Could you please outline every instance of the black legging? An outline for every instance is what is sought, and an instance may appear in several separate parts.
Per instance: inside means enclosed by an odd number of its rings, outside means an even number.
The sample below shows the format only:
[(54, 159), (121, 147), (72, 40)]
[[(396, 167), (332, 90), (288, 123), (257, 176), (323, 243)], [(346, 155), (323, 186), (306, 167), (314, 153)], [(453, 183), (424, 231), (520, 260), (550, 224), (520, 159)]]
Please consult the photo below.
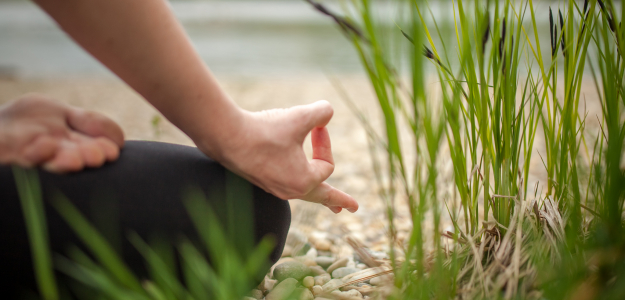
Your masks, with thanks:
[[(153, 142), (127, 141), (118, 160), (98, 168), (71, 174), (59, 175), (38, 171), (44, 200), (51, 247), (53, 252), (65, 254), (69, 245), (83, 245), (59, 214), (48, 202), (59, 192), (65, 196), (118, 248), (129, 267), (140, 276), (144, 276), (146, 271), (142, 257), (128, 241), (125, 234), (130, 230), (136, 231), (145, 241), (156, 235), (167, 239), (174, 245), (182, 235), (190, 239), (198, 236), (194, 226), (182, 201), (183, 193), (191, 187), (199, 188), (208, 196), (208, 201), (221, 218), (225, 205), (225, 196), (227, 170), (193, 147)], [(24, 289), (35, 290), (35, 285), (29, 244), (22, 212), (16, 189), (11, 167), (0, 165), (0, 293), (15, 296)], [(254, 242), (269, 234), (275, 236), (276, 246), (270, 258), (275, 263), (281, 255), (290, 223), (289, 203), (253, 186), (253, 216), (244, 216), (236, 210), (238, 200), (227, 205), (235, 208), (234, 217), (252, 219)]]

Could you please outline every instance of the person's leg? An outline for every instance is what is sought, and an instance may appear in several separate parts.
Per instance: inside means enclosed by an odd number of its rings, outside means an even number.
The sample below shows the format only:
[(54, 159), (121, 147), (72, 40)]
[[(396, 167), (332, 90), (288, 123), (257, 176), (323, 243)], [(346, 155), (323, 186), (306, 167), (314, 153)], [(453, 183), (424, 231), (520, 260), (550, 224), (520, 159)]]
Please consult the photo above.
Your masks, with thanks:
[[(244, 203), (234, 198), (227, 204), (226, 193), (227, 170), (203, 154), (195, 148), (164, 143), (129, 141), (122, 150), (119, 160), (97, 169), (92, 169), (72, 174), (59, 175), (38, 171), (43, 192), (52, 251), (64, 254), (68, 246), (81, 244), (63, 220), (49, 203), (58, 192), (66, 197), (121, 249), (125, 261), (136, 273), (145, 274), (142, 257), (127, 240), (126, 233), (131, 229), (147, 240), (154, 235), (167, 238), (175, 244), (182, 235), (192, 239), (198, 235), (183, 203), (183, 196), (190, 187), (199, 188), (206, 194), (211, 205), (221, 217), (227, 206), (231, 207), (230, 212), (234, 218), (251, 220), (254, 227), (254, 243), (269, 234), (276, 238), (276, 247), (270, 257), (273, 263), (280, 257), (290, 222), (290, 209), (288, 203), (256, 187), (252, 188), (252, 216), (242, 216), (244, 209), (236, 209)], [(0, 165), (0, 197), (2, 204), (0, 211), (0, 271), (4, 278), (10, 277), (7, 288), (19, 283), (25, 283), (29, 287), (33, 282), (30, 250), (20, 204), (16, 190), (11, 167)]]

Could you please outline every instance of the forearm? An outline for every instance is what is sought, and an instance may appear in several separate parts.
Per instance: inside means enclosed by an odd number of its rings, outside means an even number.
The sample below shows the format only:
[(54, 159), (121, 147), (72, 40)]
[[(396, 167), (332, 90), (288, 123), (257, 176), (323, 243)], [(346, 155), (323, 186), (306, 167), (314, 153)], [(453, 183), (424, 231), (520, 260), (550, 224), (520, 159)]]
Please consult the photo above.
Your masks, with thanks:
[(200, 138), (206, 139), (207, 127), (217, 140), (220, 135), (226, 136), (240, 117), (241, 111), (224, 93), (189, 41), (183, 29), (176, 20), (166, 2), (162, 0), (35, 0), (39, 5), (79, 44), (139, 93), (167, 117), (172, 122), (196, 141)]

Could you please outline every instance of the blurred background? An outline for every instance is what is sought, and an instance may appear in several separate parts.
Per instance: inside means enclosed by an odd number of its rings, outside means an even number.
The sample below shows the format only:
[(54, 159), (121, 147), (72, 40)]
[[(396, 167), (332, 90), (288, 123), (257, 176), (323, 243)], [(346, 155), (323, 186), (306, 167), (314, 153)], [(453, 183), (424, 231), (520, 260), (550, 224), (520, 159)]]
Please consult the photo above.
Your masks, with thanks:
[[(273, 76), (316, 74), (325, 70), (350, 73), (359, 71), (360, 67), (351, 46), (329, 19), (316, 12), (305, 1), (262, 1), (258, 0), (230, 1), (174, 1), (170, 2), (174, 13), (186, 29), (202, 57), (217, 75), (256, 76)], [(0, 71), (3, 77), (33, 78), (99, 76), (112, 76), (109, 72), (73, 43), (63, 32), (59, 31), (52, 20), (31, 1), (0, 0)]]

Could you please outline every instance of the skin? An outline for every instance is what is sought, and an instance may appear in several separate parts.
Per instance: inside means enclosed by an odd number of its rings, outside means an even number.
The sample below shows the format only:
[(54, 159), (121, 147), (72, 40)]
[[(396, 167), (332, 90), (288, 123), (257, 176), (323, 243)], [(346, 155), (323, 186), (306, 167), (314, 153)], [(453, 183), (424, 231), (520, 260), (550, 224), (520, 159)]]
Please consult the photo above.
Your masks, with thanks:
[(15, 164), (26, 167), (41, 165), (48, 171), (60, 173), (64, 172), (79, 171), (86, 167), (98, 167), (109, 161), (113, 161), (118, 158), (120, 149), (124, 142), (123, 132), (117, 124), (108, 118), (100, 114), (59, 103), (40, 95), (28, 95), (0, 107), (0, 164)]
[[(37, 4), (43, 9), (79, 44), (140, 94), (174, 124), (187, 134), (204, 153), (251, 182), (282, 199), (300, 199), (325, 205), (337, 214), (344, 208), (351, 212), (358, 210), (358, 203), (350, 196), (324, 182), (334, 170), (330, 139), (326, 126), (332, 117), (333, 109), (326, 100), (307, 105), (257, 112), (249, 112), (238, 107), (223, 91), (215, 78), (194, 49), (182, 27), (177, 21), (164, 0), (35, 0)], [(43, 164), (47, 169), (58, 172), (76, 171), (86, 167), (97, 167), (103, 163), (100, 152), (105, 153), (106, 160), (112, 160), (117, 156), (104, 150), (104, 139), (117, 146), (117, 154), (123, 143), (123, 135), (109, 134), (112, 125), (105, 121), (99, 122), (86, 134), (81, 127), (72, 126), (67, 116), (74, 108), (64, 106), (65, 112), (50, 117), (56, 125), (64, 122), (69, 131), (60, 136), (52, 129), (38, 133), (26, 132), (24, 136), (38, 136), (38, 138), (25, 138), (19, 149), (42, 148), (34, 145), (40, 139), (52, 139), (58, 150), (54, 155), (42, 150), (43, 154), (34, 155), (35, 159), (27, 159), (27, 150), (15, 150), (2, 162), (29, 165)], [(309, 161), (303, 152), (303, 141), (310, 132), (314, 157)], [(100, 140), (101, 148), (88, 143), (89, 139)], [(79, 139), (84, 139), (89, 146), (83, 146)], [(77, 161), (69, 165), (70, 156)], [(71, 140), (76, 146), (65, 146)], [(81, 150), (63, 150), (69, 147)]]

